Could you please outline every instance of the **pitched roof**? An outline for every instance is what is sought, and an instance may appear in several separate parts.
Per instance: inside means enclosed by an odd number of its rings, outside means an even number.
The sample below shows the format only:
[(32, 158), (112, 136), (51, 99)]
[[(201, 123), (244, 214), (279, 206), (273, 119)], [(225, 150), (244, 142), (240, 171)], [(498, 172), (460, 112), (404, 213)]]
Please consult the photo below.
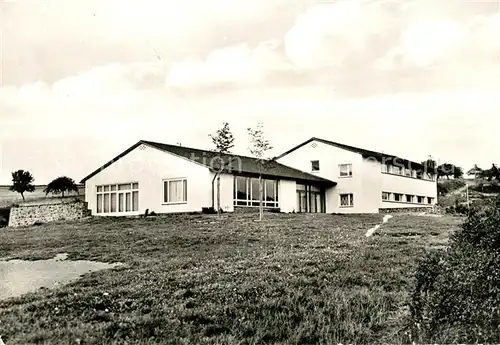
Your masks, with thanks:
[(425, 168), (421, 163), (402, 158), (398, 156), (385, 153), (360, 148), (339, 143), (323, 139), (313, 137), (308, 140), (300, 144), (280, 155), (274, 158), (276, 160), (283, 157), (305, 145), (313, 141), (316, 141), (330, 145), (349, 151), (360, 154), (365, 158), (374, 158), (380, 161), (384, 160), (389, 161), (397, 159), (399, 163), (405, 164), (410, 163), (412, 167), (417, 168)]
[[(207, 167), (213, 171), (220, 171), (228, 173), (252, 175), (259, 175), (259, 160), (252, 157), (230, 154), (220, 154), (216, 152), (180, 146), (142, 140), (137, 143), (81, 180), (81, 183), (83, 183), (103, 170), (139, 146), (143, 144), (157, 149), (189, 160), (193, 162)], [(266, 177), (275, 177), (306, 182), (314, 182), (326, 185), (336, 185), (336, 182), (283, 165), (273, 160), (269, 160), (265, 162), (265, 169), (262, 175)]]

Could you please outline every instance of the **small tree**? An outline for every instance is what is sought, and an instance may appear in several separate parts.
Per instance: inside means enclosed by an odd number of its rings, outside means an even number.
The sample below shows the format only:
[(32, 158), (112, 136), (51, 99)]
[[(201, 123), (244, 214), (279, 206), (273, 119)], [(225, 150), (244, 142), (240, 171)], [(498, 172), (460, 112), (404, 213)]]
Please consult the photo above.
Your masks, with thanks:
[(273, 148), (269, 141), (265, 138), (263, 129), (263, 125), (260, 121), (255, 128), (256, 129), (248, 128), (249, 139), (250, 143), (249, 151), (257, 159), (258, 163), (259, 175), (259, 220), (262, 220), (263, 216), (263, 191), (262, 174), (265, 168), (267, 162), (265, 158), (266, 153)]
[(33, 175), (29, 171), (21, 170), (16, 171), (12, 172), (12, 179), (13, 185), (8, 189), (11, 191), (17, 192), (21, 194), (23, 200), (25, 200), (24, 193), (27, 192), (35, 192), (35, 186), (33, 185), (34, 179)]
[(216, 131), (216, 135), (209, 135), (212, 141), (215, 146), (215, 151), (221, 154), (228, 154), (234, 146), (234, 141), (235, 139), (231, 131), (227, 122), (224, 122), (222, 128)]
[(47, 186), (47, 187), (42, 191), (46, 193), (46, 195), (50, 193), (55, 194), (62, 194), (62, 197), (64, 197), (64, 193), (73, 191), (78, 193), (78, 187), (74, 180), (68, 177), (64, 176), (57, 178), (50, 182)]
[[(231, 131), (227, 122), (224, 122), (222, 128), (216, 131), (215, 135), (208, 134), (215, 146), (215, 150), (220, 156), (223, 154), (229, 154), (231, 150), (234, 146), (234, 141), (235, 139)], [(217, 177), (217, 211), (219, 217), (220, 215), (220, 173), (223, 167), (224, 166), (220, 166), (216, 171), (214, 178), (214, 181)], [(223, 162), (222, 157), (220, 157), (219, 161)]]
[(424, 168), (424, 173), (425, 173), (429, 176), (431, 176), (433, 174), (437, 174), (437, 163), (430, 155), (429, 158), (425, 161), (421, 162)]
[(453, 172), (453, 177), (456, 179), (462, 178), (464, 174), (463, 169), (463, 168), (456, 166), (455, 165)]

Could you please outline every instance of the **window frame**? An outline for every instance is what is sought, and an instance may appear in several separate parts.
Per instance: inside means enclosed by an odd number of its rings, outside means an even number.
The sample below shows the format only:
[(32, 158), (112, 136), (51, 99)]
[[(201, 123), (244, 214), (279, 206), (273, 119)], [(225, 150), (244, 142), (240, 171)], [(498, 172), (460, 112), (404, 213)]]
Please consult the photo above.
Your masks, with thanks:
[[(354, 194), (352, 193), (341, 193), (343, 194), (339, 194), (339, 207), (342, 208), (347, 208), (354, 207)], [(342, 201), (343, 197), (347, 197), (347, 204), (343, 205)]]
[[(314, 172), (319, 172), (320, 170), (320, 161), (318, 160), (311, 160), (311, 171)], [(317, 169), (315, 169), (315, 163), (317, 163)]]
[[(397, 202), (404, 202), (403, 198), (404, 196), (404, 194), (400, 193), (393, 193), (394, 197), (394, 201)], [(400, 197), (400, 198), (398, 201), (397, 199)]]
[[(163, 194), (162, 205), (170, 205), (187, 204), (188, 200), (188, 186), (187, 177), (180, 177), (176, 178), (170, 178), (162, 179)], [(170, 195), (169, 196), (170, 184), (172, 182), (181, 182), (182, 184), (183, 201), (165, 201), (169, 199)], [(165, 190), (165, 183), (167, 183), (167, 187)]]
[[(349, 178), (353, 177), (353, 168), (352, 163), (342, 163), (344, 164), (339, 164), (339, 178)], [(342, 169), (343, 167), (347, 167), (347, 171), (346, 175), (342, 175), (343, 173)]]
[[(233, 206), (240, 207), (259, 207), (259, 196), (258, 194), (255, 200), (254, 198), (252, 187), (252, 181), (255, 180), (258, 182), (258, 177), (251, 177), (247, 176), (235, 175), (233, 179), (233, 186), (234, 190), (233, 195)], [(279, 180), (273, 179), (266, 179), (262, 178), (263, 186), (263, 198), (262, 202), (264, 207), (269, 208), (279, 208)], [(237, 198), (238, 194), (238, 179), (244, 179), (245, 193), (246, 199), (241, 199)], [(268, 181), (272, 181), (273, 185), (274, 201), (268, 201), (267, 199)]]
[[(390, 192), (382, 192), (382, 201), (387, 202), (387, 201), (391, 201), (391, 197), (392, 193)], [(384, 195), (387, 195), (387, 198), (385, 199), (384, 200)]]
[[(115, 214), (120, 215), (127, 215), (135, 212), (139, 212), (139, 181), (133, 181), (131, 182), (123, 182), (103, 184), (96, 185), (95, 187), (96, 215), (111, 215)], [(128, 211), (125, 205), (125, 200), (128, 194), (130, 197), (130, 208)], [(120, 209), (120, 195), (122, 195), (123, 207)], [(124, 186), (128, 184), (128, 188), (124, 189), (119, 189), (119, 186)], [(119, 210), (123, 208), (123, 211)]]

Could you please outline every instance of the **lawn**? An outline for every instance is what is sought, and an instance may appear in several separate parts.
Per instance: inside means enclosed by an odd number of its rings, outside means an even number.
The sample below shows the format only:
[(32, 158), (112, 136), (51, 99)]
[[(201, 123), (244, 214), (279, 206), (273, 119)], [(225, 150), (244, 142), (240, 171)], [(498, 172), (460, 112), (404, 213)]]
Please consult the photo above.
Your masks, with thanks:
[(191, 215), (138, 219), (91, 219), (79, 222), (50, 224), (27, 228), (0, 230), (0, 258), (47, 259), (65, 251), (71, 258), (125, 263), (125, 267), (87, 274), (80, 280), (55, 290), (43, 290), (15, 299), (0, 301), (0, 333), (8, 345), (15, 344), (285, 344), (392, 343), (409, 342), (402, 331), (406, 308), (407, 291), (417, 260), (428, 250), (445, 246), (449, 232), (458, 227), (462, 219), (449, 217), (424, 217), (397, 214), (370, 239), (364, 236), (368, 229), (381, 222), (382, 215), (341, 215), (267, 214), (264, 221), (255, 223), (253, 214), (226, 215), (220, 220), (213, 216)]

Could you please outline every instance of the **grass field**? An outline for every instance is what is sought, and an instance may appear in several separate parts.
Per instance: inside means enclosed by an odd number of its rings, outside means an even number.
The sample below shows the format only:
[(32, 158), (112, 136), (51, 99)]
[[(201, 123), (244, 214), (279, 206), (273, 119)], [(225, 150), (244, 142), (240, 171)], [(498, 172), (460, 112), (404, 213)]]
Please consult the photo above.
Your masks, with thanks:
[(219, 220), (212, 216), (176, 216), (140, 219), (91, 219), (81, 222), (53, 224), (21, 229), (0, 230), (0, 258), (46, 259), (62, 252), (68, 253), (70, 259), (88, 259), (110, 262), (117, 261), (125, 263), (126, 267), (88, 274), (78, 281), (54, 290), (44, 290), (16, 299), (0, 301), (0, 332), (7, 344), (280, 344), (395, 343), (410, 342), (402, 330), (406, 309), (407, 290), (417, 261), (429, 249), (445, 245), (449, 232), (458, 227), (460, 218), (396, 215), (371, 238), (363, 236), (368, 229), (381, 222), (383, 215), (330, 215), (268, 214), (263, 222), (254, 222), (255, 214), (225, 216)]

